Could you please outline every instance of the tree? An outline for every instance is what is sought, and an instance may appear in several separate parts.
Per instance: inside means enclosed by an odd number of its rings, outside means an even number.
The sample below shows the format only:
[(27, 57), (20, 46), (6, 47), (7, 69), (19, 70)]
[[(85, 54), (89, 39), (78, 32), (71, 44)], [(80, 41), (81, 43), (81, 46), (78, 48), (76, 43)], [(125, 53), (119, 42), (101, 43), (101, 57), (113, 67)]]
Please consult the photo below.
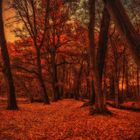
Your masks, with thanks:
[(90, 51), (89, 49), (90, 53), (89, 51), (90, 55), (90, 66), (91, 76), (93, 76), (94, 85), (95, 91), (95, 96), (96, 110), (100, 112), (104, 111), (101, 109), (103, 109), (101, 105), (101, 101), (102, 102), (100, 99), (101, 95), (101, 86), (99, 82), (99, 74), (97, 65), (96, 56), (95, 40), (94, 35), (95, 19), (95, 0), (89, 0), (89, 18), (90, 16), (89, 20), (90, 18), (89, 23), (89, 45)]
[(100, 31), (99, 39), (99, 43), (97, 53), (96, 52), (94, 36), (95, 17), (95, 1), (89, 0), (89, 14), (90, 18), (89, 25), (89, 38), (90, 56), (91, 68), (93, 75), (95, 91), (96, 107), (96, 111), (101, 113), (106, 111), (106, 107), (104, 101), (102, 87), (102, 78), (104, 66), (105, 60), (105, 56), (107, 48), (108, 37), (108, 33), (110, 22), (110, 17), (106, 8), (105, 6), (103, 12), (102, 17)]
[(128, 47), (137, 65), (140, 66), (140, 37), (134, 28), (127, 14), (126, 13), (126, 12), (120, 0), (104, 0), (106, 6), (109, 12), (109, 13), (113, 18), (119, 29), (122, 34), (127, 40), (129, 44)]
[(108, 43), (108, 35), (110, 23), (110, 16), (106, 8), (106, 6), (104, 6), (102, 17), (101, 22), (101, 24), (99, 36), (99, 41), (97, 53), (96, 59), (97, 67), (99, 75), (99, 82), (101, 90), (101, 94), (100, 96), (101, 100), (102, 108), (104, 108), (105, 111), (106, 107), (106, 103), (104, 103), (104, 99), (103, 99), (104, 97), (102, 88), (103, 86), (102, 87), (103, 78), (103, 74), (105, 65), (105, 61), (107, 49)]
[(0, 40), (1, 52), (3, 63), (3, 73), (7, 84), (8, 94), (8, 104), (7, 109), (13, 110), (18, 109), (16, 101), (15, 88), (13, 78), (12, 72), (11, 71), (10, 60), (8, 51), (7, 46), (5, 35), (4, 28), (3, 15), (2, 17), (3, 11), (3, 0), (1, 0), (0, 3)]
[[(14, 0), (14, 1), (13, 5), (17, 12), (24, 27), (22, 31), (20, 28), (20, 30), (23, 34), (23, 31), (25, 35), (32, 40), (34, 49), (36, 53), (36, 62), (37, 72), (37, 76), (40, 86), (42, 90), (43, 95), (44, 103), (49, 104), (49, 99), (46, 86), (44, 80), (42, 71), (41, 56), (41, 51), (44, 45), (44, 44), (46, 37), (47, 27), (47, 23), (49, 15), (50, 4), (50, 0), (46, 0), (48, 1), (44, 3), (42, 0), (42, 2), (38, 1), (34, 2), (33, 0), (23, 0), (22, 2), (19, 0)], [(42, 13), (43, 17), (38, 14), (41, 13)], [(22, 34), (19, 36), (23, 37)]]
[(67, 22), (69, 17), (68, 16), (68, 8), (64, 6), (61, 0), (54, 0), (56, 1), (52, 1), (50, 15), (48, 20), (48, 24), (49, 28), (47, 31), (47, 40), (45, 46), (46, 52), (50, 57), (50, 59), (48, 58), (45, 60), (50, 61), (50, 73), (52, 82), (53, 96), (53, 100), (56, 101), (60, 99), (60, 88), (58, 82), (59, 84), (60, 80), (58, 74), (58, 70), (59, 70), (57, 62), (59, 59), (58, 51), (62, 48), (61, 47), (65, 45), (68, 41), (65, 36), (68, 36), (66, 35), (67, 30), (66, 27), (68, 26), (66, 22)]

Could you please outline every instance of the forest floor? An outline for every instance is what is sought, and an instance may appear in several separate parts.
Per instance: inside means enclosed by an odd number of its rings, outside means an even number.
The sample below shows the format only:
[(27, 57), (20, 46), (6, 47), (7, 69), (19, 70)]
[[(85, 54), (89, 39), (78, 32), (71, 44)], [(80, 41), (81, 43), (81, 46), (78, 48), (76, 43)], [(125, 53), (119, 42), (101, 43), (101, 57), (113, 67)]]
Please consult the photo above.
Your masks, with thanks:
[(67, 99), (59, 101), (51, 103), (51, 105), (44, 105), (41, 103), (35, 103), (31, 104), (29, 103), (19, 102), (20, 109), (17, 111), (9, 111), (4, 109), (4, 103), (0, 103), (0, 140), (140, 140), (140, 112), (135, 112), (117, 109), (109, 107), (107, 108), (114, 114), (110, 115), (89, 115), (89, 107), (85, 107), (81, 108), (83, 101), (78, 101)]

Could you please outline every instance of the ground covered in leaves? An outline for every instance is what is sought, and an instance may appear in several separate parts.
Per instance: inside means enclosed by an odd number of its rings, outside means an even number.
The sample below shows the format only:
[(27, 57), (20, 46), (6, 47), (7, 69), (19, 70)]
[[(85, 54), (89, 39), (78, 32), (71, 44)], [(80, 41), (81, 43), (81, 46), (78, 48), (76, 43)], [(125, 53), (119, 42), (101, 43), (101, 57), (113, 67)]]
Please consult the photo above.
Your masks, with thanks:
[(101, 140), (124, 140), (128, 139), (133, 140), (140, 140), (140, 112), (135, 112), (122, 110), (111, 108), (109, 107), (113, 114), (109, 116), (105, 115), (89, 115), (89, 107), (81, 108), (83, 101), (67, 100), (62, 100), (55, 103), (55, 102), (50, 105), (44, 105), (41, 103), (35, 103), (31, 104), (27, 103), (19, 103), (20, 109), (17, 111), (9, 111), (4, 109), (4, 108), (1, 102), (0, 107), (0, 140)]

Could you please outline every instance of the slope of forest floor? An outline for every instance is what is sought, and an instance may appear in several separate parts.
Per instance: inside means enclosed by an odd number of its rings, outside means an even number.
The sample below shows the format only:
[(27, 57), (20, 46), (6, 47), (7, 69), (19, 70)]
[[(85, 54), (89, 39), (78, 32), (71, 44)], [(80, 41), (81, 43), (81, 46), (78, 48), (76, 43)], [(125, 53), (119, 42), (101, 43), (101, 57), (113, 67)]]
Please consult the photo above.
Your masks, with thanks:
[(0, 102), (0, 140), (95, 140), (99, 139), (106, 140), (124, 140), (128, 139), (135, 140), (140, 140), (140, 112), (134, 112), (123, 110), (121, 110), (109, 107), (109, 109), (114, 115), (89, 115), (89, 107), (80, 108), (83, 104), (83, 101), (78, 101), (66, 99), (60, 101), (51, 103), (51, 105), (44, 105), (40, 103), (35, 103), (31, 104), (27, 103), (22, 103), (24, 102), (19, 103), (20, 109), (17, 111), (9, 111), (4, 109), (4, 104)]

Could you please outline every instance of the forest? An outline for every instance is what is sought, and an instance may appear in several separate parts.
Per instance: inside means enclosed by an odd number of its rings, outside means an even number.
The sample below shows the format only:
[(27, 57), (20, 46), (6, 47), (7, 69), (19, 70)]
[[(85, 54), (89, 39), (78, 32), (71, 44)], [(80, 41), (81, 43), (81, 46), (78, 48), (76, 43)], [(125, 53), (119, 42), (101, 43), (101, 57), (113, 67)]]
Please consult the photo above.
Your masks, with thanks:
[(140, 140), (140, 0), (0, 0), (0, 140)]

